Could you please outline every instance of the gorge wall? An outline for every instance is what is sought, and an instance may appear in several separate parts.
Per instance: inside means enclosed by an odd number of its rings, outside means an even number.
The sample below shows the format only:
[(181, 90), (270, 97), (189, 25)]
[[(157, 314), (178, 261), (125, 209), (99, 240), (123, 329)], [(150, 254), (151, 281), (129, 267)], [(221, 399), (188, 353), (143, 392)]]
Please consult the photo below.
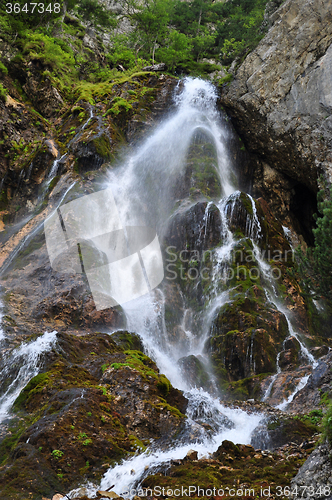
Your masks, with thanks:
[(234, 80), (222, 89), (221, 101), (251, 155), (250, 177), (254, 193), (262, 195), (269, 203), (276, 215), (286, 221), (295, 223), (297, 231), (303, 234), (307, 241), (311, 243), (310, 230), (315, 204), (318, 176), (322, 175), (330, 181), (332, 173), (331, 143), (332, 139), (332, 97), (331, 90), (332, 68), (332, 4), (329, 0), (315, 1), (286, 0), (270, 17), (272, 25), (267, 34), (252, 53), (248, 55), (235, 74)]

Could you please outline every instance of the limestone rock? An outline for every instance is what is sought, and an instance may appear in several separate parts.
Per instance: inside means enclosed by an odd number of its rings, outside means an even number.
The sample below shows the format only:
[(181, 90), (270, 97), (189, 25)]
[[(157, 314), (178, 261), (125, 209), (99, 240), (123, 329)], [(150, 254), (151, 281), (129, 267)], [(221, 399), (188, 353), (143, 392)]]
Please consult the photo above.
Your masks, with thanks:
[(307, 205), (311, 203), (307, 192), (315, 196), (317, 173), (323, 172), (328, 177), (332, 178), (332, 156), (329, 144), (332, 138), (332, 97), (331, 90), (332, 68), (332, 0), (286, 0), (271, 17), (272, 26), (267, 34), (257, 47), (245, 60), (237, 72), (235, 78), (228, 87), (223, 88), (221, 102), (231, 116), (233, 123), (244, 139), (246, 147), (252, 155), (252, 163), (255, 177), (254, 186), (269, 202), (274, 197), (265, 195), (272, 187), (264, 177), (263, 172), (274, 171), (276, 176), (285, 186), (279, 194), (283, 201), (278, 204), (274, 199), (275, 209), (286, 218), (289, 213), (288, 203), (295, 205), (299, 197), (303, 196)]
[[(331, 446), (326, 442), (322, 443), (312, 453), (291, 482), (291, 491), (298, 487), (299, 491), (303, 491), (303, 500), (307, 500), (312, 497), (308, 495), (309, 491), (309, 487), (313, 487), (314, 491), (318, 491), (321, 486), (322, 492), (326, 487), (330, 492), (328, 496), (329, 499), (332, 492), (332, 481), (331, 456)], [(293, 494), (291, 498), (296, 498)], [(306, 488), (300, 488), (302, 487), (308, 487)]]

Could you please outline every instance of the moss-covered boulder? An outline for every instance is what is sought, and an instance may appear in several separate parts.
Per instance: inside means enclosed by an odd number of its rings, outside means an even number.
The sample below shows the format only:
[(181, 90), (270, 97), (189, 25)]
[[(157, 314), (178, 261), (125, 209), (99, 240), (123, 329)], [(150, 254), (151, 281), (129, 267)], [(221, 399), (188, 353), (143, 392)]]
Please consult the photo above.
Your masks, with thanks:
[(193, 136), (187, 155), (184, 177), (183, 181), (178, 189), (179, 197), (190, 196), (194, 198), (201, 197), (206, 197), (218, 200), (222, 194), (222, 188), (218, 172), (218, 156), (214, 139), (207, 132), (202, 129), (198, 129)]
[(202, 356), (197, 356), (191, 355), (180, 358), (178, 362), (183, 376), (190, 387), (201, 387), (205, 389), (211, 389), (211, 378), (204, 363)]
[(139, 350), (127, 350), (116, 344), (108, 334), (96, 334), (77, 336), (59, 333), (57, 347), (45, 357), (44, 371), (32, 379), (22, 391), (14, 404), (14, 414), (7, 437), (0, 442), (0, 496), (5, 500), (39, 499), (43, 495), (53, 496), (57, 491), (69, 490), (88, 479), (99, 480), (106, 469), (123, 458), (144, 449), (151, 439), (176, 437), (184, 425), (187, 401), (180, 391), (173, 388), (167, 378), (159, 372), (154, 362)]

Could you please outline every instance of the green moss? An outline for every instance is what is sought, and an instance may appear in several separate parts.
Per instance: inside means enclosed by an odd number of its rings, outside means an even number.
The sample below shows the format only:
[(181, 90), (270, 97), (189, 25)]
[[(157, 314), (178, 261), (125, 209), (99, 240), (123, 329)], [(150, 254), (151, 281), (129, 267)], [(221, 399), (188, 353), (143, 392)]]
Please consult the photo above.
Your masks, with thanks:
[(59, 181), (61, 177), (62, 176), (58, 175), (54, 177), (50, 183), (48, 187), (49, 191), (52, 191), (55, 187)]
[(93, 140), (93, 143), (95, 147), (96, 151), (101, 157), (105, 159), (109, 159), (111, 156), (111, 145), (108, 137), (104, 134), (99, 137)]
[(16, 409), (24, 408), (25, 406), (34, 395), (42, 391), (44, 387), (48, 384), (50, 379), (48, 373), (41, 373), (34, 377), (30, 381), (22, 391), (18, 397), (15, 401), (13, 406), (15, 410)]
[(157, 387), (161, 394), (166, 397), (168, 395), (171, 388), (171, 384), (170, 382), (165, 375), (160, 375), (157, 383)]
[(110, 111), (113, 115), (117, 116), (119, 113), (123, 112), (127, 112), (132, 109), (132, 105), (122, 97), (118, 97), (114, 98), (112, 108), (111, 106)]
[(133, 435), (129, 435), (128, 437), (130, 441), (131, 447), (134, 448), (135, 451), (139, 451), (144, 452), (146, 449), (146, 447), (142, 441), (135, 436)]
[(322, 424), (322, 432), (323, 438), (327, 439), (331, 445), (332, 443), (332, 401), (329, 401), (329, 402), (326, 413), (323, 419)]
[(122, 331), (114, 332), (111, 336), (112, 340), (119, 346), (125, 349), (126, 350), (137, 350), (142, 351), (143, 347), (139, 336), (131, 332), (124, 331), (120, 330)]
[(0, 210), (4, 210), (7, 206), (8, 205), (7, 190), (5, 189), (3, 189), (0, 194)]
[(2, 75), (6, 75), (8, 74), (8, 70), (6, 66), (0, 61), (0, 73), (4, 74)]
[(227, 74), (226, 76), (218, 80), (218, 85), (221, 86), (227, 84), (229, 84), (234, 78), (235, 77), (231, 74)]
[(172, 415), (178, 418), (185, 418), (187, 417), (183, 414), (176, 408), (172, 406), (165, 402), (160, 402), (162, 403), (152, 404), (150, 403), (153, 407), (159, 410), (166, 411), (170, 412)]

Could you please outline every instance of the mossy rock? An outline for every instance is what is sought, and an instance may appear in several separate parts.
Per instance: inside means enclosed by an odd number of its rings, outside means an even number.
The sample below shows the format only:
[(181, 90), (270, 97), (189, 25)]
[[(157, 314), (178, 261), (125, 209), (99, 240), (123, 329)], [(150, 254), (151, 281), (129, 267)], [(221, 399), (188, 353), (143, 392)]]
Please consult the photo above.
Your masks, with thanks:
[(111, 337), (114, 342), (119, 346), (126, 350), (137, 350), (143, 352), (144, 348), (143, 344), (140, 338), (137, 334), (130, 332), (121, 330), (116, 332), (112, 333)]
[(202, 361), (199, 357), (192, 355), (180, 358), (178, 362), (181, 370), (188, 384), (192, 387), (200, 387), (208, 389), (210, 385), (210, 377)]

